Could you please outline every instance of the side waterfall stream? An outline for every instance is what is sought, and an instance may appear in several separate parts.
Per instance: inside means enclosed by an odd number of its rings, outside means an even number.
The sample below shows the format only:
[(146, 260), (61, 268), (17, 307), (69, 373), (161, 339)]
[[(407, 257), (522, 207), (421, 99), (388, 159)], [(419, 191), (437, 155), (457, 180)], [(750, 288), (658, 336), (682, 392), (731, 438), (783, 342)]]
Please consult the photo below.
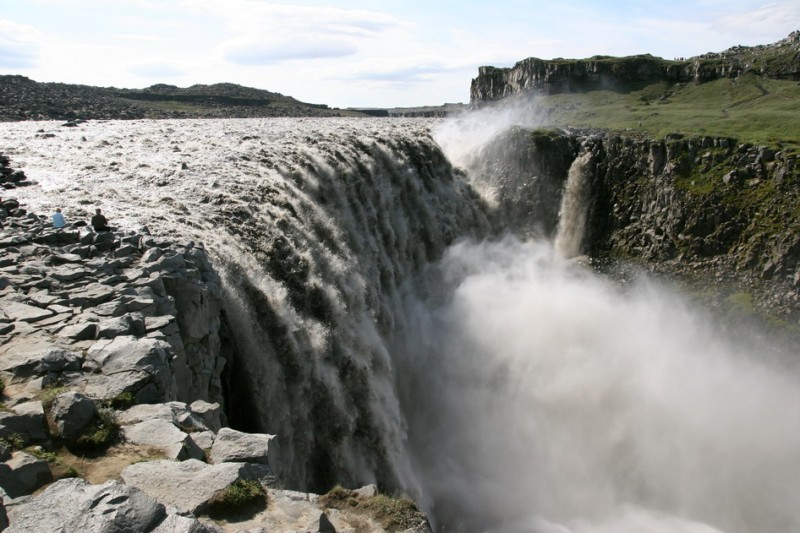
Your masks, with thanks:
[(2, 150), (39, 185), (12, 193), (33, 211), (47, 213), (61, 206), (69, 220), (84, 219), (99, 206), (117, 227), (148, 225), (152, 231), (204, 242), (226, 284), (226, 312), (239, 348), (231, 376), (230, 419), (242, 429), (278, 434), (286, 487), (324, 492), (334, 483), (352, 486), (375, 482), (388, 491), (406, 491), (429, 512), (435, 527), (448, 531), (530, 531), (542, 533), (796, 532), (800, 524), (800, 378), (719, 336), (708, 318), (647, 278), (620, 288), (569, 259), (582, 253), (582, 229), (591, 195), (586, 178), (591, 156), (580, 156), (569, 175), (556, 240), (515, 237), (515, 227), (493, 227), (489, 177), (475, 173), (446, 124), (424, 120), (245, 120), (93, 122), (66, 129), (55, 123), (4, 123)]

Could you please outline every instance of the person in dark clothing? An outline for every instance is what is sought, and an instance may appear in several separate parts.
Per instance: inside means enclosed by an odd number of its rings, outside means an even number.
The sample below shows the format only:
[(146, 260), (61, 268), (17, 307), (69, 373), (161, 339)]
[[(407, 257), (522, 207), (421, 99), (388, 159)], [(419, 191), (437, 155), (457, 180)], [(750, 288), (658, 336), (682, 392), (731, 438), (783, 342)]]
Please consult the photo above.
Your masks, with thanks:
[(107, 220), (101, 213), (101, 209), (98, 208), (95, 215), (91, 218), (91, 224), (95, 231), (99, 232), (104, 231), (111, 231), (111, 229), (108, 225)]

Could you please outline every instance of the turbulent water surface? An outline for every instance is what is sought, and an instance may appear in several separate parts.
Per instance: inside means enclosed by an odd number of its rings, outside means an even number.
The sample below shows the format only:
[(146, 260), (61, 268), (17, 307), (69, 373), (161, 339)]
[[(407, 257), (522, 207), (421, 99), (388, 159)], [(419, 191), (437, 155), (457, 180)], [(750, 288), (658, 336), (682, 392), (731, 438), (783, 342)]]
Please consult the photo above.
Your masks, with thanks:
[(474, 160), (482, 144), (501, 129), (482, 120), (456, 124), (425, 121), (320, 119), (96, 122), (66, 129), (55, 123), (2, 123), (2, 150), (39, 185), (14, 192), (36, 212), (62, 207), (69, 219), (87, 218), (98, 205), (118, 227), (148, 225), (151, 231), (206, 243), (226, 284), (226, 311), (239, 347), (229, 405), (234, 423), (246, 429), (279, 434), (286, 485), (323, 491), (335, 481), (349, 486), (377, 481), (385, 490), (405, 491), (420, 501), (439, 528), (462, 531), (607, 532), (795, 532), (800, 524), (800, 379), (717, 336), (707, 318), (667, 291), (645, 280), (621, 289), (566, 259), (579, 254), (591, 189), (587, 181), (590, 155), (577, 158), (565, 187), (557, 239), (521, 239), (512, 228), (492, 228), (492, 176)]

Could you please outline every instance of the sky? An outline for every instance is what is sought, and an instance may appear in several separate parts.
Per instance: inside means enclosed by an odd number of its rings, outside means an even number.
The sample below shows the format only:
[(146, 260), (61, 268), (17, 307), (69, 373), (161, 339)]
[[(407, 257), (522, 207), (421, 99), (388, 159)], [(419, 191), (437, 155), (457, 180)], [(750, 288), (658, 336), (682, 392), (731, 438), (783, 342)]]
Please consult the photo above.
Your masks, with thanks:
[(20, 74), (40, 82), (58, 82), (122, 88), (143, 88), (158, 83), (184, 86), (228, 82), (282, 93), (302, 101), (338, 107), (402, 107), (469, 102), (469, 86), (482, 64), (506, 68), (525, 58), (582, 58), (598, 55), (622, 56), (645, 53), (670, 59), (721, 51), (736, 45), (770, 44), (800, 29), (800, 0), (675, 0), (671, 1), (505, 0), (498, 2), (463, 0), (378, 0), (274, 2), (267, 0), (0, 0), (0, 74)]

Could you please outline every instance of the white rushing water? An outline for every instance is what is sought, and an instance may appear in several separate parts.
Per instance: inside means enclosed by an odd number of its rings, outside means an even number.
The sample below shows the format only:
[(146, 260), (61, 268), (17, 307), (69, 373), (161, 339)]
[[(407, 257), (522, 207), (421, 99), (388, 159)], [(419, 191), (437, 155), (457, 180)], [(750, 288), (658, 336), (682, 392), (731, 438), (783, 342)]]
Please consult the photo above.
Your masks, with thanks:
[[(228, 286), (226, 309), (247, 362), (240, 383), (253, 402), (249, 428), (280, 435), (288, 485), (316, 488), (334, 479), (348, 486), (372, 481), (408, 492), (425, 506), (438, 527), (461, 531), (522, 531), (544, 533), (714, 533), (796, 532), (800, 524), (800, 377), (719, 335), (708, 318), (665, 289), (643, 279), (623, 289), (564, 259), (581, 253), (592, 160), (584, 155), (574, 163), (561, 211), (560, 244), (489, 231), (484, 204), (472, 188), (491, 198), (491, 184), (453, 170), (430, 136), (430, 121), (296, 119), (274, 120), (97, 122), (66, 129), (54, 123), (1, 124), (3, 153), (41, 185), (14, 193), (36, 210), (47, 212), (60, 205), (69, 218), (86, 217), (98, 204), (117, 225), (148, 224), (153, 231), (204, 241)], [(438, 141), (453, 162), (466, 169), (481, 140), (462, 140), (452, 129)]]

